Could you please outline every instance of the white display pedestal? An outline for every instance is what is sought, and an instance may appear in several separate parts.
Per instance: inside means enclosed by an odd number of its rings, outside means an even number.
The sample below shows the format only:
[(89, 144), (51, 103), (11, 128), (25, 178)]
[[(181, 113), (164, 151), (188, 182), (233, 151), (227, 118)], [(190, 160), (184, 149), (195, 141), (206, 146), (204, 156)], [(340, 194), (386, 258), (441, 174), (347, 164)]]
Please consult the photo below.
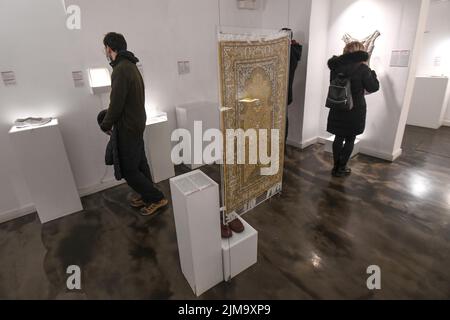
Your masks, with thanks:
[(39, 217), (41, 222), (45, 223), (65, 216), (83, 210), (79, 195), (77, 190), (60, 131), (59, 132), (58, 120), (54, 119), (49, 123), (43, 126), (22, 129), (14, 127), (9, 132), (11, 142), (22, 170)]
[[(325, 149), (324, 147), (325, 152), (329, 153), (333, 153), (333, 148), (332, 150), (333, 143), (335, 139), (335, 136), (331, 136), (330, 138), (326, 139), (325, 144)], [(361, 140), (357, 139), (356, 138), (353, 152), (351, 156), (351, 159), (360, 153), (360, 144)]]
[(223, 281), (220, 223), (219, 194), (219, 186), (201, 171), (197, 170), (171, 179), (170, 183), (177, 238), (181, 267), (183, 273), (195, 294), (199, 296), (211, 288)]
[(229, 281), (233, 278), (253, 265), (257, 263), (257, 254), (258, 232), (240, 217), (238, 217), (244, 225), (245, 231), (240, 234), (233, 233), (233, 236), (229, 239), (222, 239), (222, 254), (223, 260), (224, 280)]
[[(186, 165), (193, 170), (203, 166), (203, 164), (194, 164), (194, 155), (202, 153), (204, 149), (210, 142), (203, 142), (202, 135), (207, 129), (220, 129), (220, 114), (218, 104), (210, 102), (197, 102), (176, 107), (177, 122), (178, 128), (185, 129), (190, 132), (192, 141), (191, 158), (191, 163), (184, 165)], [(195, 135), (194, 128), (195, 121), (201, 121), (203, 132), (199, 132), (198, 136)], [(220, 151), (216, 161), (221, 160), (221, 153)]]
[(145, 132), (146, 153), (148, 158), (153, 181), (155, 184), (175, 176), (174, 166), (171, 159), (171, 151), (172, 147), (170, 139), (170, 132), (166, 113), (161, 113), (149, 118), (147, 121), (147, 126)]
[(435, 129), (439, 128), (443, 125), (444, 117), (448, 102), (449, 90), (449, 79), (445, 77), (417, 77), (416, 81), (410, 109), (408, 117), (407, 124), (417, 126)]

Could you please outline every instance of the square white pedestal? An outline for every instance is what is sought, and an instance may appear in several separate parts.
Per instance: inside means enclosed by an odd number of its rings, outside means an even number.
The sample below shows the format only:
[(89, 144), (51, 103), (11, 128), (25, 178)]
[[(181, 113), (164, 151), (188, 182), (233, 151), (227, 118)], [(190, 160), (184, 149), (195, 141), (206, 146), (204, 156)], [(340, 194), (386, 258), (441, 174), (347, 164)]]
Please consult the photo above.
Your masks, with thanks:
[(229, 239), (222, 239), (222, 254), (223, 260), (224, 280), (229, 281), (253, 265), (257, 263), (257, 254), (258, 232), (240, 217), (239, 217), (245, 228), (244, 232), (240, 234), (233, 233), (233, 236)]
[(170, 180), (173, 207), (181, 269), (194, 293), (199, 296), (205, 292), (223, 281), (220, 223), (219, 194), (219, 186), (201, 171), (197, 170)]
[[(196, 153), (199, 157), (203, 152), (204, 148), (210, 143), (206, 142), (203, 142), (202, 135), (207, 129), (220, 129), (220, 114), (218, 104), (211, 102), (197, 102), (179, 106), (176, 108), (177, 122), (178, 128), (187, 130), (190, 132), (192, 141), (191, 156), (191, 162), (184, 164), (193, 170), (205, 165), (199, 161), (194, 161), (196, 160), (194, 156)], [(197, 136), (194, 127), (196, 121), (202, 121), (202, 132), (199, 132)], [(222, 153), (219, 151), (216, 162), (221, 159)]]
[(28, 128), (21, 129), (14, 127), (9, 132), (11, 142), (16, 154), (16, 158), (20, 165), (26, 181), (40, 220), (43, 223), (83, 210), (78, 191), (76, 187), (71, 168), (66, 153), (62, 137), (59, 128), (57, 119), (53, 119), (50, 123), (40, 127)]
[(164, 112), (148, 118), (145, 136), (146, 152), (148, 159), (153, 180), (155, 184), (175, 176), (174, 166), (171, 159), (171, 151), (172, 147), (170, 139), (171, 134), (168, 123), (167, 114)]
[(450, 94), (449, 79), (445, 77), (417, 77), (414, 90), (407, 122), (408, 125), (413, 125), (427, 128), (438, 129), (443, 125), (445, 112), (448, 104), (448, 99)]
[[(330, 138), (326, 139), (325, 146), (325, 152), (329, 153), (333, 153), (333, 148), (332, 150), (333, 143), (335, 139), (335, 136), (331, 136)], [(360, 153), (360, 142), (362, 142), (358, 139), (356, 139), (355, 142), (353, 153), (352, 152), (351, 159)]]

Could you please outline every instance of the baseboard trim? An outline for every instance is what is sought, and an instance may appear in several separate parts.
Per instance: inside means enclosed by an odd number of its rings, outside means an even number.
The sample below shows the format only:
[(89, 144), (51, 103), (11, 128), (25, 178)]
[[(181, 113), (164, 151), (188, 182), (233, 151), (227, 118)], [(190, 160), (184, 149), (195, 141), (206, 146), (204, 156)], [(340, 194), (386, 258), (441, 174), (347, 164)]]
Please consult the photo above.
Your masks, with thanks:
[(300, 150), (302, 145), (299, 143), (295, 141), (291, 140), (288, 139), (286, 143), (288, 144), (286, 145), (292, 146), (296, 148), (300, 148)]
[(315, 138), (313, 138), (305, 141), (300, 144), (300, 147), (302, 150), (308, 148), (310, 146), (318, 143), (318, 139), (320, 138), (317, 137)]
[(319, 137), (317, 139), (317, 143), (325, 145), (328, 139), (329, 138)]
[(15, 209), (11, 210), (1, 213), (0, 214), (0, 224), (9, 221), (20, 218), (33, 213), (36, 212), (36, 207), (32, 204), (31, 204), (18, 209)]
[[(397, 151), (392, 154), (381, 152), (376, 151), (372, 149), (366, 147), (360, 146), (359, 149), (359, 154), (363, 154), (369, 156), (377, 158), (391, 162), (393, 162), (399, 158), (402, 154), (402, 149), (397, 150)], [(322, 144), (325, 145), (328, 139), (328, 138), (323, 137), (320, 137), (316, 138), (316, 143)]]
[[(359, 154), (363, 154), (369, 156), (377, 158), (391, 162), (393, 162), (400, 157), (402, 153), (402, 149), (397, 150), (396, 152), (392, 154), (376, 151), (370, 148), (369, 148), (361, 146), (359, 148)], [(317, 137), (318, 143), (323, 144), (325, 145), (328, 139), (329, 138), (321, 137)]]
[(123, 180), (118, 181), (114, 179), (111, 179), (98, 184), (87, 187), (81, 188), (77, 191), (79, 191), (80, 197), (83, 197), (91, 195), (111, 188), (121, 185), (125, 183), (125, 181)]
[(444, 120), (442, 125), (445, 126), (450, 127), (450, 120)]
[[(88, 187), (81, 188), (78, 190), (80, 197), (84, 197), (115, 187), (121, 185), (126, 182), (122, 180), (117, 182), (115, 179), (111, 179), (104, 182), (100, 184), (93, 185)], [(36, 212), (36, 209), (33, 203), (18, 209), (14, 209), (4, 212), (0, 212), (0, 224), (9, 221), (20, 218), (22, 217)]]
[(402, 149), (400, 149), (395, 152), (391, 154), (377, 151), (374, 150), (366, 147), (361, 146), (360, 149), (360, 154), (362, 154), (373, 157), (377, 158), (391, 162), (393, 162), (399, 158), (402, 154)]
[(401, 149), (397, 150), (397, 151), (393, 153), (393, 157), (392, 162), (396, 161), (401, 155), (402, 155), (403, 151), (404, 150)]

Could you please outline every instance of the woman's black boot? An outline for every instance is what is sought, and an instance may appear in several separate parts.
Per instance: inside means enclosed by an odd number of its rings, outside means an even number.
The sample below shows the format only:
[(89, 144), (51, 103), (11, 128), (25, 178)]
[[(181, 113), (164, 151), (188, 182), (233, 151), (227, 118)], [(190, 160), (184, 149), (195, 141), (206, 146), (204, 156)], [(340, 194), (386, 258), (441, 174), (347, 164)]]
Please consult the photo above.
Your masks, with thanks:
[(345, 164), (346, 165), (342, 165), (336, 170), (343, 176), (350, 176), (352, 172), (352, 170)]

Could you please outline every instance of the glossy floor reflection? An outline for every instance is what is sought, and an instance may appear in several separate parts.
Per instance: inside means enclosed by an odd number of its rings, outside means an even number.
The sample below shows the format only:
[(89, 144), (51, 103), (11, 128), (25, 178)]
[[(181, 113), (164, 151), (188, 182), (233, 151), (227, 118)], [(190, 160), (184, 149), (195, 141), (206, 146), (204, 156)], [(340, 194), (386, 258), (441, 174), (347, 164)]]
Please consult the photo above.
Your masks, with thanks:
[[(408, 126), (405, 138), (403, 155), (396, 163), (389, 163), (365, 156), (359, 156), (352, 161), (353, 175), (346, 179), (333, 179), (330, 175), (331, 156), (323, 152), (323, 146), (315, 145), (304, 151), (288, 148), (283, 194), (262, 205), (244, 217), (259, 231), (259, 263), (228, 283), (223, 283), (205, 294), (201, 299), (381, 299), (450, 298), (450, 172), (450, 128), (443, 128), (437, 131)], [(144, 218), (128, 207), (126, 200), (130, 190), (124, 185), (83, 199), (86, 211), (41, 226), (35, 214), (0, 225), (0, 299), (195, 299), (180, 270), (172, 208), (153, 218)], [(83, 272), (81, 293), (67, 292), (65, 268), (71, 264), (79, 265)], [(371, 265), (379, 265), (382, 272), (382, 291), (369, 291), (366, 286), (366, 268)], [(213, 166), (202, 169), (214, 179), (219, 180), (219, 170)], [(166, 181), (159, 185), (167, 195), (170, 187)]]

